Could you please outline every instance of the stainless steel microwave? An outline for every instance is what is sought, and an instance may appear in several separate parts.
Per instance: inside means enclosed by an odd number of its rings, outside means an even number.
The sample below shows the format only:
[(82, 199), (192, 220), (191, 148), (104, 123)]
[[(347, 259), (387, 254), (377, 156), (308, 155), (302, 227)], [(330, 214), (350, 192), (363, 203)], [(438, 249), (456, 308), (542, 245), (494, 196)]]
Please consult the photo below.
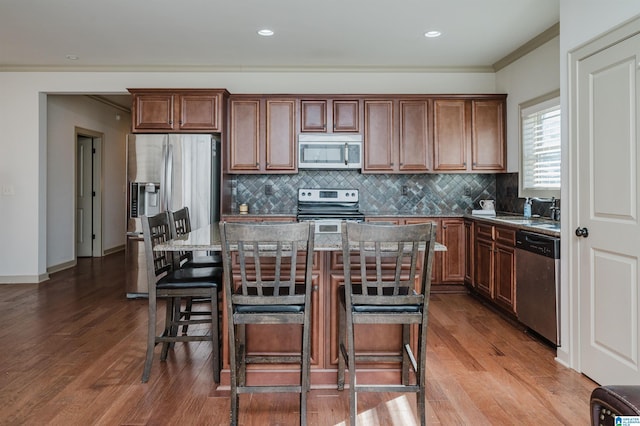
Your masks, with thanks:
[(363, 153), (362, 148), (362, 135), (358, 134), (300, 134), (298, 138), (298, 169), (361, 169)]

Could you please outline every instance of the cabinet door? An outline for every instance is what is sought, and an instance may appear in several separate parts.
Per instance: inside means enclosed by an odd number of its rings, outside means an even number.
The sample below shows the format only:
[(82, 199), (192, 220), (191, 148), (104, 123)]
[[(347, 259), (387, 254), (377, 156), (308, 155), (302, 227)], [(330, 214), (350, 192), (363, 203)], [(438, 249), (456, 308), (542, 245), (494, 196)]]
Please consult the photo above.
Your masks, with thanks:
[(474, 252), (474, 230), (473, 221), (469, 220), (464, 220), (465, 232), (465, 275), (464, 280), (467, 285), (474, 287), (475, 283), (473, 279), (474, 261), (475, 263)]
[[(431, 283), (433, 285), (438, 285), (443, 283), (443, 272), (442, 274), (443, 258), (445, 252), (438, 251), (434, 253), (432, 266)], [(407, 218), (399, 222), (401, 223), (408, 224), (433, 223), (436, 227), (436, 241), (443, 243), (443, 236), (442, 221), (438, 218), (428, 217), (430, 218)]]
[(488, 170), (493, 171), (506, 171), (506, 150), (504, 136), (505, 132), (504, 115), (504, 111), (505, 105), (503, 100), (474, 100), (472, 103), (472, 127), (473, 131), (472, 140), (472, 170), (484, 171)]
[(474, 279), (478, 292), (479, 292), (491, 298), (493, 294), (493, 278), (494, 256), (494, 246), (493, 241), (484, 239), (476, 238), (475, 247), (475, 268)]
[(295, 99), (280, 100), (272, 99), (267, 99), (266, 104), (266, 158), (265, 171), (296, 171), (295, 108)]
[(174, 130), (174, 102), (175, 96), (172, 94), (133, 94), (133, 107), (134, 111), (133, 118), (133, 131), (169, 131)]
[(429, 170), (428, 151), (429, 142), (428, 123), (428, 102), (425, 100), (416, 100), (414, 101), (402, 100), (399, 103), (400, 126), (399, 127), (399, 171), (421, 172)]
[(301, 100), (301, 132), (327, 132), (327, 100)]
[(515, 228), (511, 228), (495, 227), (495, 287), (494, 298), (496, 303), (513, 313), (515, 312), (515, 244), (516, 232)]
[(515, 312), (515, 248), (496, 244), (495, 260), (496, 264), (495, 275), (495, 290), (494, 297), (497, 303), (511, 312)]
[(365, 128), (364, 133), (364, 147), (365, 159), (363, 167), (363, 171), (377, 172), (390, 172), (394, 170), (393, 129), (393, 100), (366, 100), (364, 103)]
[(333, 100), (333, 132), (359, 132), (359, 100)]
[(234, 172), (259, 171), (260, 167), (260, 152), (259, 148), (260, 144), (260, 127), (259, 123), (260, 117), (260, 99), (232, 99), (230, 102), (230, 116), (229, 159), (229, 171)]
[(467, 151), (469, 143), (469, 126), (470, 122), (467, 110), (467, 101), (463, 100), (453, 100), (437, 99), (433, 101), (434, 119), (434, 124), (433, 146), (434, 170), (439, 171), (463, 171), (467, 170)]
[(463, 283), (465, 276), (465, 229), (464, 220), (455, 218), (443, 218), (441, 221), (442, 237), (441, 242), (447, 247), (447, 251), (443, 253), (442, 260), (442, 283)]
[(220, 131), (219, 115), (220, 109), (220, 96), (207, 94), (203, 95), (189, 94), (180, 96), (180, 113), (179, 128), (182, 130), (198, 130), (216, 132)]

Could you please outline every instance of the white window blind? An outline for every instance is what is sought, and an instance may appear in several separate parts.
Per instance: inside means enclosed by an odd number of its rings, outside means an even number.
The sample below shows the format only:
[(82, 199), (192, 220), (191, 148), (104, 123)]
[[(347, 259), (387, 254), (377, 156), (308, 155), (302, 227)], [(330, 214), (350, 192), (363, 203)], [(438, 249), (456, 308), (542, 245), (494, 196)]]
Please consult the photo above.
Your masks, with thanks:
[(532, 190), (560, 190), (561, 163), (560, 128), (561, 118), (559, 98), (554, 98), (528, 107), (521, 110), (522, 124), (522, 157), (521, 170), (522, 176), (521, 180), (523, 192), (527, 193)]

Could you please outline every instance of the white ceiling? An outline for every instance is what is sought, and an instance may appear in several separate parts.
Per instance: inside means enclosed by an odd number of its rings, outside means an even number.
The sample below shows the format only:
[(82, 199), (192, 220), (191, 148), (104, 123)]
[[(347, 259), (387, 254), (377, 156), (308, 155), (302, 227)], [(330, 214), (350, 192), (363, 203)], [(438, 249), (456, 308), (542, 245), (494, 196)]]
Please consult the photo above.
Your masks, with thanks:
[[(559, 21), (559, 0), (101, 0), (0, 0), (0, 70), (63, 69), (110, 70), (212, 70), (288, 69), (425, 70), (491, 70), (494, 64)], [(258, 36), (255, 31), (262, 27), (272, 28), (276, 35), (266, 38)], [(422, 35), (433, 28), (444, 34), (436, 39), (427, 39)], [(79, 56), (75, 61), (66, 59), (66, 54)]]

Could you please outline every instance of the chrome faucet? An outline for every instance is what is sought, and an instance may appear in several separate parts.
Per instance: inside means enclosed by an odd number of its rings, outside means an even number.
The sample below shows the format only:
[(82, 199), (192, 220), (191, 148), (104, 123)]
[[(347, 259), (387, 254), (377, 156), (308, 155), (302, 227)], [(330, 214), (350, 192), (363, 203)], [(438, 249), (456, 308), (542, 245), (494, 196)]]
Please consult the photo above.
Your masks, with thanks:
[(555, 221), (559, 221), (560, 219), (560, 207), (557, 206), (557, 201), (554, 196), (551, 198), (550, 215), (550, 219)]

